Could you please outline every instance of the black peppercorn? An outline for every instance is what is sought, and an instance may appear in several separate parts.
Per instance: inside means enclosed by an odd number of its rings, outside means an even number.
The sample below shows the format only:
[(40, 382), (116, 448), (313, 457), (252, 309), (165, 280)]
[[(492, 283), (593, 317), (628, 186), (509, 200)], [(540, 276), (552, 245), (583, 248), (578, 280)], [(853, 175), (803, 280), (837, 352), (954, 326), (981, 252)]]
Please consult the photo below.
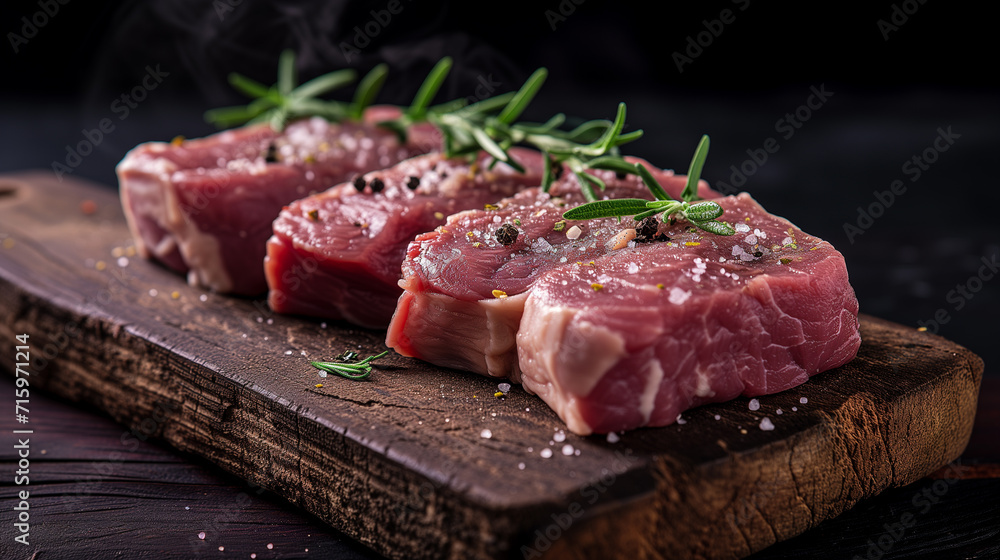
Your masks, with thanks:
[(420, 184), (420, 178), (415, 176), (409, 176), (407, 183), (407, 187), (412, 190), (415, 190)]
[(373, 193), (377, 193), (383, 190), (385, 185), (381, 179), (376, 178), (372, 179), (369, 185)]
[(502, 245), (509, 246), (515, 243), (519, 235), (517, 228), (509, 224), (503, 224), (496, 232), (496, 240)]
[(366, 182), (364, 178), (359, 176), (354, 179), (353, 184), (357, 191), (359, 192), (363, 191), (366, 185)]
[(652, 238), (658, 231), (659, 222), (655, 216), (648, 216), (639, 222), (636, 227), (636, 231), (637, 237), (644, 239)]
[(269, 143), (266, 154), (265, 161), (268, 163), (274, 163), (278, 162), (277, 155), (276, 147), (273, 142)]

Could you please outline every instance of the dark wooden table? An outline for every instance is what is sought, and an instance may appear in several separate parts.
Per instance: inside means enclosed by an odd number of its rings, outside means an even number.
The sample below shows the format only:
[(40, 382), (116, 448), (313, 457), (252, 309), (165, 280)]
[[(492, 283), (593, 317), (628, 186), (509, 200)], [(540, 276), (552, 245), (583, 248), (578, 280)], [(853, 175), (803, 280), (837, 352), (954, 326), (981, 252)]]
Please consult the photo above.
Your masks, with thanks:
[[(30, 468), (30, 516), (29, 547), (14, 542), (13, 517), (17, 491), (26, 488), (12, 484), (18, 461), (12, 430), (24, 427), (13, 423), (13, 414), (0, 414), (0, 427), (5, 443), (0, 449), (0, 536), (0, 559), (198, 558), (303, 558), (374, 559), (380, 557), (275, 496), (233, 477), (204, 462), (150, 440), (144, 440), (96, 412), (82, 409), (33, 393)], [(1000, 559), (1000, 376), (985, 375), (975, 427), (969, 446), (959, 462), (913, 484), (886, 492), (796, 538), (778, 544), (751, 557), (755, 560), (794, 558), (971, 558)], [(12, 378), (1, 376), (0, 395), (14, 392)]]

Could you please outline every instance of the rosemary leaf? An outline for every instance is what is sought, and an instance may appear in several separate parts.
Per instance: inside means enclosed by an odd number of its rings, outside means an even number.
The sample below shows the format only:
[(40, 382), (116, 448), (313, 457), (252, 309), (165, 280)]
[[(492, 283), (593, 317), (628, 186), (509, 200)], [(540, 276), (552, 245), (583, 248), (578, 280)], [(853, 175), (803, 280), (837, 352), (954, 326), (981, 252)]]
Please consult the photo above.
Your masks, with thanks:
[(697, 192), (699, 179), (709, 150), (710, 141), (708, 135), (703, 135), (699, 143), (691, 162), (687, 177), (687, 182), (682, 194), (682, 200), (689, 201), (698, 199)]
[(563, 218), (570, 220), (585, 220), (597, 218), (631, 216), (646, 211), (648, 200), (632, 198), (600, 200), (578, 206), (564, 213)]
[(383, 63), (377, 65), (362, 78), (357, 90), (350, 110), (351, 118), (355, 120), (361, 120), (365, 109), (371, 105), (385, 82), (388, 74), (388, 65)]

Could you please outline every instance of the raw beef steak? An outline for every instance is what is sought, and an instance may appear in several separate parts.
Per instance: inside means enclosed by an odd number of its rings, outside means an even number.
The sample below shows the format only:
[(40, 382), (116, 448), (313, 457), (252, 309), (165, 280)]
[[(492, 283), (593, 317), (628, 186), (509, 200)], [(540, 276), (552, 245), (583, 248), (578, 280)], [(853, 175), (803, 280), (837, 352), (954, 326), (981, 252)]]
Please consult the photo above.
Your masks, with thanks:
[(187, 274), (189, 283), (217, 291), (254, 296), (266, 290), (263, 268), (266, 241), (271, 233), (271, 224), (285, 204), (369, 171), (384, 168), (410, 157), (440, 148), (440, 135), (431, 125), (412, 126), (406, 145), (400, 145), (395, 134), (373, 124), (399, 114), (394, 108), (374, 107), (366, 112), (365, 122), (334, 124), (318, 117), (291, 122), (281, 134), (264, 125), (240, 128), (203, 138), (175, 143), (149, 142), (132, 149), (117, 167), (122, 201), (126, 217), (138, 249), (144, 257), (156, 259), (176, 271)]
[(672, 241), (637, 245), (608, 252), (590, 264), (562, 267), (550, 271), (531, 286), (516, 338), (523, 386), (546, 401), (576, 434), (672, 424), (682, 411), (702, 404), (783, 391), (805, 382), (811, 375), (840, 366), (855, 357), (860, 345), (858, 306), (842, 255), (826, 242), (803, 232), (784, 219), (768, 213), (746, 193), (717, 200), (725, 209), (724, 219), (736, 225), (738, 233), (730, 238), (689, 231), (685, 224), (661, 226)]
[(441, 153), (419, 156), (295, 202), (283, 209), (273, 226), (274, 235), (267, 242), (266, 276), (269, 288), (269, 304), (274, 311), (346, 320), (368, 328), (384, 328), (388, 325), (400, 294), (401, 265), (409, 242), (417, 235), (443, 224), (447, 216), (461, 210), (480, 208), (514, 194), (524, 188), (540, 184), (543, 166), (540, 153), (514, 148), (508, 153), (526, 169), (523, 174), (502, 163), (488, 169), (492, 160), (483, 152), (472, 165), (466, 158), (446, 159)]

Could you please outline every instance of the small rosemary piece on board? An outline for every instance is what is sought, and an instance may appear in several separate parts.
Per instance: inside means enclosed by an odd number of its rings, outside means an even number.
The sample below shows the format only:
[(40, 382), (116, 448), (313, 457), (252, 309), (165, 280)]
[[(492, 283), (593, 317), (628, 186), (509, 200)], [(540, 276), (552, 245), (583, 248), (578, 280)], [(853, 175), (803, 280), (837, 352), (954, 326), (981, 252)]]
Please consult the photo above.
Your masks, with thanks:
[[(389, 351), (387, 350), (379, 354), (368, 357), (358, 362), (343, 361), (345, 362), (335, 361), (328, 362), (312, 361), (311, 365), (322, 371), (321, 376), (325, 376), (326, 373), (332, 373), (351, 380), (361, 380), (366, 378), (371, 374), (372, 370), (371, 362), (386, 355)], [(347, 360), (356, 359), (357, 353), (351, 352), (350, 354), (346, 353), (337, 357)]]

